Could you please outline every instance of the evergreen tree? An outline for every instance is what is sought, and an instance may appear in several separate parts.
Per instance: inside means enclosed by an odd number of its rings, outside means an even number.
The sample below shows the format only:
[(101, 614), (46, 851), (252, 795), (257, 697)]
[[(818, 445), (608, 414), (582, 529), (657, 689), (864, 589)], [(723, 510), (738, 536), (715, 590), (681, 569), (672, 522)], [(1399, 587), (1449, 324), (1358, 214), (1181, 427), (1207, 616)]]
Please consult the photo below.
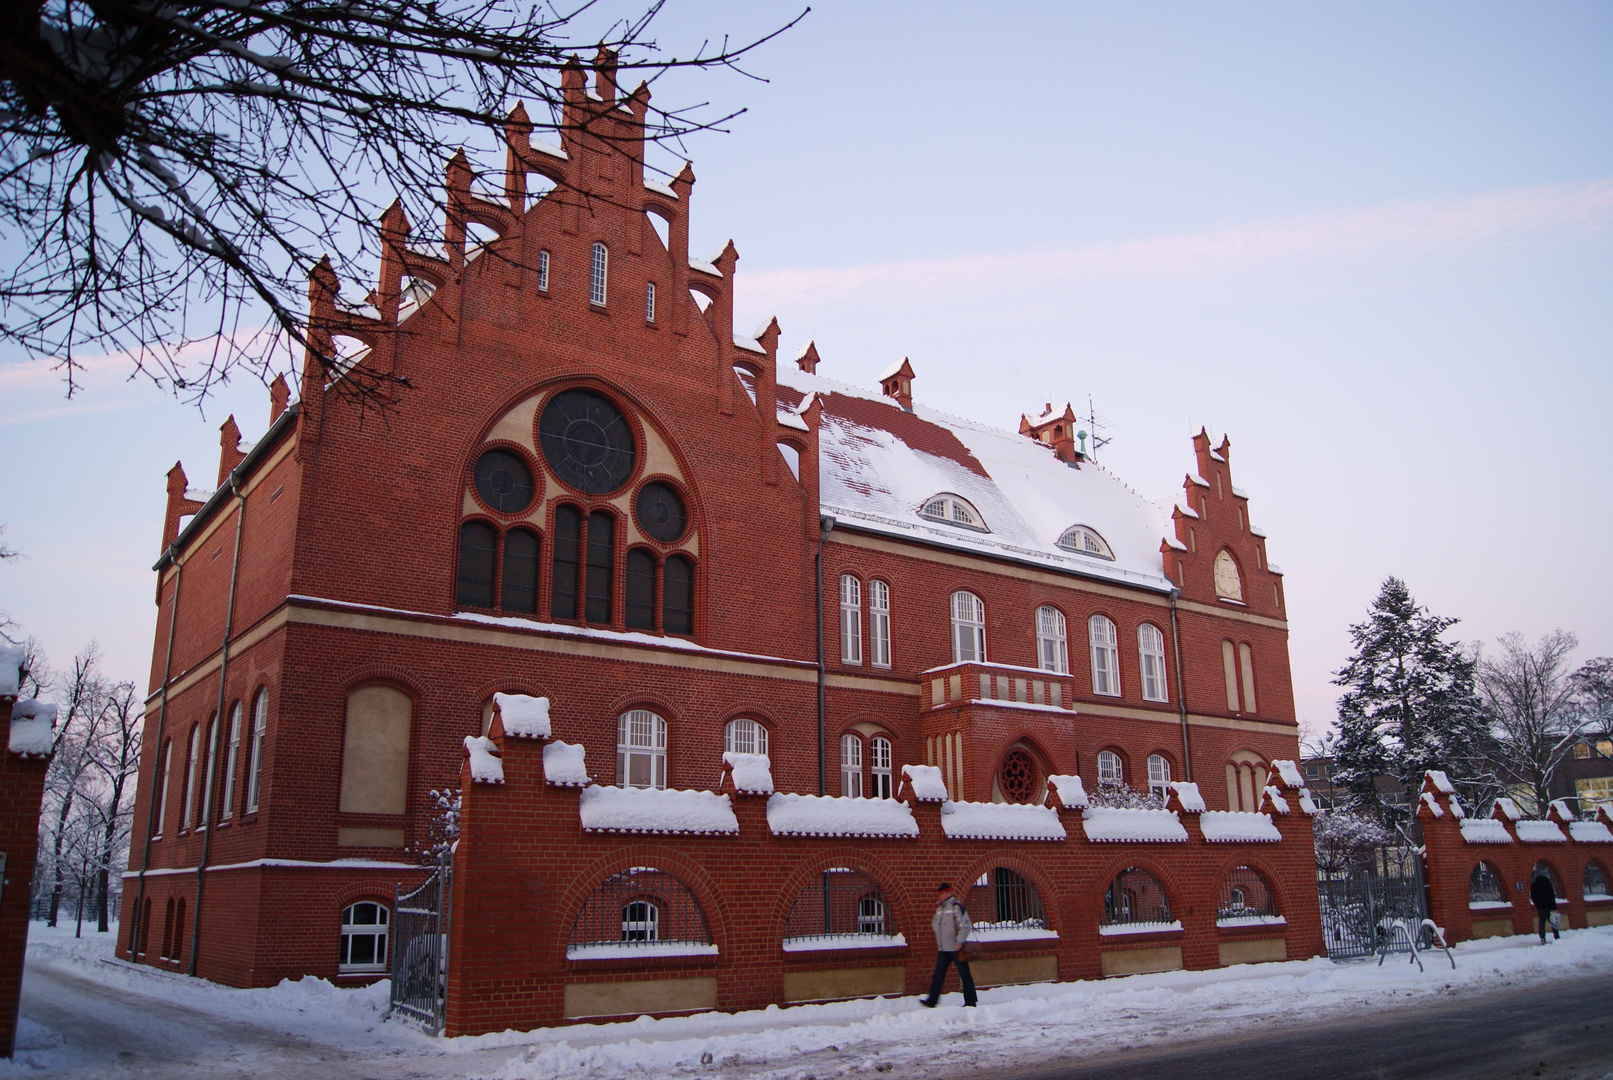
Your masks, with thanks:
[(1475, 660), (1441, 635), (1460, 620), (1433, 615), (1415, 602), (1404, 582), (1391, 576), (1385, 580), (1364, 621), (1349, 627), (1354, 652), (1333, 681), (1346, 689), (1338, 703), (1338, 737), (1335, 749), (1335, 782), (1347, 790), (1350, 807), (1374, 813), (1389, 821), (1404, 820), (1414, 808), (1386, 806), (1374, 784), (1376, 776), (1394, 776), (1414, 795), (1426, 770), (1441, 769), (1449, 775), (1470, 812), (1482, 809), (1498, 791), (1487, 765), (1492, 737), (1475, 686)]

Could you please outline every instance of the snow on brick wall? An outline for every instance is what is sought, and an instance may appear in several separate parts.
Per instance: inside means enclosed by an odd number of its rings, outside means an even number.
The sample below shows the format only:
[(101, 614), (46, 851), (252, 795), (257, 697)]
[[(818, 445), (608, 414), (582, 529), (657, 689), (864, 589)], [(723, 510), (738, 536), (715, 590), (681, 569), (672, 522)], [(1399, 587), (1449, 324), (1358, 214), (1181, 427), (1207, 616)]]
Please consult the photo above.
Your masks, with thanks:
[(45, 756), (51, 754), (53, 743), (53, 728), (58, 708), (53, 704), (30, 699), (15, 702), (13, 706), (9, 740), (9, 749), (11, 753), (28, 756)]
[(769, 757), (764, 754), (725, 752), (723, 756), (724, 764), (730, 769), (735, 789), (740, 792), (751, 794), (772, 794), (774, 787)]
[(1501, 821), (1494, 819), (1463, 819), (1460, 824), (1463, 840), (1471, 844), (1509, 844), (1513, 842), (1512, 838)]
[(1088, 839), (1095, 842), (1185, 842), (1190, 838), (1175, 811), (1160, 810), (1093, 807), (1083, 811), (1083, 829)]
[(1176, 792), (1184, 810), (1203, 813), (1206, 809), (1206, 805), (1197, 783), (1193, 782), (1173, 782), (1168, 786)]
[(546, 782), (558, 786), (586, 786), (590, 781), (586, 768), (584, 746), (556, 740), (543, 746), (543, 763)]
[(662, 834), (738, 834), (739, 828), (729, 796), (703, 791), (601, 787), (596, 785), (584, 788), (580, 793), (579, 814), (584, 831)]
[(1255, 812), (1207, 811), (1200, 816), (1200, 825), (1206, 840), (1213, 842), (1279, 842), (1284, 838), (1268, 815)]
[(501, 784), (505, 780), (502, 763), (496, 753), (497, 748), (491, 739), (484, 736), (465, 736), (464, 745), (469, 757), (472, 782)]
[(1070, 809), (1085, 809), (1089, 804), (1081, 777), (1077, 775), (1050, 775), (1048, 781), (1055, 789), (1062, 804)]
[(1581, 843), (1604, 843), (1613, 844), (1613, 834), (1604, 823), (1597, 821), (1576, 821), (1569, 824), (1569, 829), (1573, 839)]
[(773, 794), (767, 802), (767, 821), (773, 835), (825, 836), (917, 837), (920, 833), (909, 804), (897, 800), (786, 794)]
[(947, 801), (948, 795), (940, 767), (924, 765), (903, 765), (902, 774), (913, 793), (914, 798), (921, 802), (938, 801)]
[(1279, 760), (1272, 761), (1272, 767), (1281, 777), (1283, 782), (1287, 787), (1297, 789), (1304, 786), (1304, 781), (1299, 769), (1295, 762), (1291, 760)]
[(1025, 840), (1066, 840), (1066, 831), (1055, 810), (1041, 806), (1014, 804), (947, 802), (941, 806), (941, 824), (946, 835), (953, 839)]
[(1565, 843), (1568, 839), (1556, 823), (1549, 821), (1522, 820), (1515, 823), (1516, 831), (1520, 842), (1545, 843)]
[(550, 701), (547, 697), (537, 697), (521, 694), (494, 693), (493, 698), (500, 715), (502, 725), (507, 735), (524, 738), (551, 738)]

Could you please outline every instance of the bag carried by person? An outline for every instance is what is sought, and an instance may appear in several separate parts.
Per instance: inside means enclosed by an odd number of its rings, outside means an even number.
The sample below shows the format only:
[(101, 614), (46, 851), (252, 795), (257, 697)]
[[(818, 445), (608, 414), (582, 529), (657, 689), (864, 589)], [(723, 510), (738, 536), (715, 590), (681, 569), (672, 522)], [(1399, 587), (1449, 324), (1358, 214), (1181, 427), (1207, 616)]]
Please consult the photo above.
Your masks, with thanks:
[(1549, 916), (1549, 921), (1550, 925), (1554, 931), (1560, 931), (1562, 920), (1560, 911), (1552, 911)]

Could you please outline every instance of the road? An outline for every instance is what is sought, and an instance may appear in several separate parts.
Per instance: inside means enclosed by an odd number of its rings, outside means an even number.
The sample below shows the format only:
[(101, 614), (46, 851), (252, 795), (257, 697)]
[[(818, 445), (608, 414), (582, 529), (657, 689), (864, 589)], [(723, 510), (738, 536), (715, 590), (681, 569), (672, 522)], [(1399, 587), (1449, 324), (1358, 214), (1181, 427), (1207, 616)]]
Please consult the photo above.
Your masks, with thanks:
[(1481, 996), (1468, 996), (1301, 1027), (1283, 1027), (1239, 1036), (1133, 1050), (990, 1074), (993, 1080), (1138, 1080), (1163, 1076), (1172, 1080), (1228, 1080), (1235, 1077), (1269, 1075), (1280, 1080), (1504, 1080), (1539, 1077), (1543, 1080), (1602, 1080), (1613, 1077), (1613, 975), (1552, 983)]

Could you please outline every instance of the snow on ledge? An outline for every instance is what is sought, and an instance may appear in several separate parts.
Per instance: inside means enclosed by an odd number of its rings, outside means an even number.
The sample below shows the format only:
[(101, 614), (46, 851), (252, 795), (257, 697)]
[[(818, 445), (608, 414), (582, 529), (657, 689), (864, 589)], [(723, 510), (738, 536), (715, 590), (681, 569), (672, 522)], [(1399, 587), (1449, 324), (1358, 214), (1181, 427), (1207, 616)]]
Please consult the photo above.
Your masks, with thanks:
[(1180, 932), (1184, 929), (1179, 919), (1171, 922), (1145, 922), (1100, 926), (1099, 933), (1103, 936), (1116, 936), (1123, 935)]
[(919, 829), (908, 803), (891, 799), (868, 799), (779, 793), (770, 796), (767, 806), (769, 828), (773, 835), (891, 837), (918, 837)]
[(774, 782), (771, 774), (769, 757), (764, 754), (725, 752), (722, 761), (729, 768), (736, 791), (748, 794), (773, 794)]
[(1455, 793), (1454, 787), (1445, 772), (1441, 770), (1428, 770), (1425, 774), (1425, 779), (1433, 784), (1436, 789), (1441, 793), (1449, 795)]
[(729, 796), (705, 791), (604, 787), (592, 785), (582, 790), (579, 800), (579, 815), (584, 831), (665, 834), (738, 834), (739, 828)]
[(551, 785), (570, 787), (584, 787), (590, 782), (585, 763), (585, 747), (580, 744), (570, 744), (556, 740), (543, 746), (543, 763), (546, 782)]
[(1217, 928), (1231, 928), (1253, 926), (1275, 926), (1286, 925), (1286, 918), (1281, 915), (1248, 915), (1244, 916), (1233, 916), (1217, 919)]
[(1189, 837), (1176, 812), (1165, 810), (1092, 807), (1083, 812), (1083, 829), (1090, 842), (1186, 842)]
[(465, 736), (464, 745), (468, 755), (473, 782), (501, 784), (505, 781), (502, 763), (496, 752), (497, 748), (491, 739), (484, 736)]
[(1043, 806), (1003, 803), (948, 802), (941, 805), (941, 823), (947, 837), (953, 839), (1022, 840), (1066, 840), (1066, 831), (1055, 809)]
[(0, 645), (0, 697), (15, 697), (20, 691), (20, 672), (26, 662), (26, 651), (21, 647), (5, 645)]
[(908, 943), (904, 935), (899, 933), (894, 935), (866, 934), (837, 934), (784, 940), (782, 947), (784, 952), (797, 953), (851, 949), (860, 949), (906, 947)]
[(1514, 906), (1511, 902), (1504, 900), (1497, 901), (1470, 901), (1468, 907), (1472, 910), (1511, 910)]
[(692, 942), (621, 942), (567, 947), (567, 961), (636, 959), (658, 957), (679, 957), (716, 956), (720, 953), (717, 945)]
[(1422, 793), (1420, 800), (1435, 818), (1442, 817), (1444, 812), (1441, 808), (1435, 793), (1426, 791)]
[(1459, 823), (1464, 841), (1471, 844), (1509, 844), (1513, 842), (1512, 838), (1501, 821), (1491, 818), (1485, 819), (1464, 819)]
[(53, 730), (57, 712), (57, 705), (33, 699), (15, 701), (12, 710), (9, 735), (9, 752), (23, 756), (44, 757), (51, 755), (53, 747)]
[(1304, 780), (1296, 763), (1292, 760), (1279, 759), (1272, 762), (1272, 767), (1280, 776), (1285, 786), (1294, 789), (1304, 788)]
[(1583, 895), (1584, 902), (1602, 902), (1613, 901), (1613, 894), (1601, 893), (1592, 893), (1588, 892)]
[(1176, 792), (1184, 810), (1194, 812), (1206, 812), (1206, 805), (1197, 783), (1193, 782), (1172, 782), (1167, 786)]
[(902, 772), (904, 783), (910, 786), (915, 800), (923, 802), (946, 802), (948, 795), (940, 767), (924, 765), (903, 765)]
[(1060, 800), (1065, 807), (1072, 809), (1085, 809), (1090, 804), (1082, 780), (1078, 775), (1050, 775), (1048, 781), (1055, 789)]
[(657, 180), (647, 178), (642, 182), (645, 189), (667, 197), (677, 201), (678, 196), (675, 190), (667, 184)]
[(1610, 831), (1607, 825), (1599, 821), (1574, 821), (1569, 824), (1569, 830), (1573, 840), (1582, 843), (1602, 843), (1613, 844), (1613, 831)]
[(1268, 815), (1256, 812), (1218, 811), (1207, 811), (1200, 815), (1200, 823), (1205, 839), (1210, 842), (1281, 842), (1283, 838), (1281, 833)]
[(1520, 842), (1535, 843), (1566, 843), (1568, 838), (1556, 823), (1548, 821), (1522, 820), (1515, 823), (1515, 828)]
[(521, 694), (494, 693), (493, 698), (499, 711), (504, 732), (508, 735), (523, 738), (537, 738), (546, 739), (551, 737), (550, 702), (547, 697), (537, 697)]
[(1059, 936), (1057, 931), (1040, 927), (1016, 926), (987, 926), (975, 926), (970, 935), (969, 940), (983, 943), (1034, 940), (1058, 940)]

